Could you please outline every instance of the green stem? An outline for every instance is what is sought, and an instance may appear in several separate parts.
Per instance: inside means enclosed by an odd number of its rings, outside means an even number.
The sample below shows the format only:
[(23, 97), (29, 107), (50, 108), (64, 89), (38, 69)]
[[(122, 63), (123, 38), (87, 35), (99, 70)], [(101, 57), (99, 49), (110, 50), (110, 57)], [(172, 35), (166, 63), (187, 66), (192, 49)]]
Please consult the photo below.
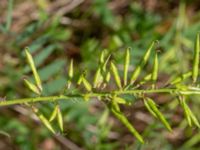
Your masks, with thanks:
[(190, 95), (200, 95), (200, 90), (183, 90), (171, 88), (167, 88), (169, 89), (157, 89), (139, 90), (132, 90), (122, 91), (124, 90), (116, 91), (105, 92), (93, 93), (77, 94), (65, 95), (55, 96), (41, 97), (29, 98), (17, 99), (2, 101), (0, 101), (0, 106), (6, 106), (18, 104), (31, 103), (39, 102), (52, 101), (65, 100), (69, 100), (73, 98), (82, 98), (86, 96), (89, 98), (102, 97), (111, 95), (116, 94), (114, 95), (132, 94), (139, 94), (164, 93), (173, 94)]

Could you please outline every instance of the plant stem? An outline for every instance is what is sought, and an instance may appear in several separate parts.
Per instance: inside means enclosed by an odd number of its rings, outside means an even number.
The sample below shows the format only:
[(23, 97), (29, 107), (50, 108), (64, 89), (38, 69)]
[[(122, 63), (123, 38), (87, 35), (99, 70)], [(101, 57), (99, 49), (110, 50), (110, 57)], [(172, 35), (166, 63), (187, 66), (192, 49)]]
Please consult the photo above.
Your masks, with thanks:
[(200, 90), (182, 90), (174, 88), (170, 88), (164, 89), (160, 88), (162, 89), (157, 89), (139, 90), (130, 90), (124, 91), (122, 90), (106, 92), (93, 93), (77, 94), (62, 95), (56, 96), (41, 97), (29, 98), (17, 99), (1, 101), (0, 104), (0, 106), (6, 106), (18, 104), (30, 103), (50, 101), (67, 100), (69, 100), (73, 98), (81, 98), (86, 97), (90, 98), (101, 97), (107, 96), (115, 94), (115, 95), (132, 94), (141, 94), (164, 93), (173, 94), (190, 95), (200, 95)]

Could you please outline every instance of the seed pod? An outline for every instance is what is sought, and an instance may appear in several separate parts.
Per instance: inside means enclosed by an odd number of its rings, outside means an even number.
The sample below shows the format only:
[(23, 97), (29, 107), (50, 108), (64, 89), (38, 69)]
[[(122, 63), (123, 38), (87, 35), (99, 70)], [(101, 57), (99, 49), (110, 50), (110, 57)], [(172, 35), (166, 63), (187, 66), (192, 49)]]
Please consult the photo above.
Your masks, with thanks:
[(101, 68), (99, 67), (96, 72), (94, 77), (93, 86), (94, 88), (98, 88), (101, 84), (103, 82), (103, 78), (101, 74)]
[(106, 60), (102, 65), (102, 71), (105, 72), (106, 72), (106, 67), (109, 60), (111, 56), (112, 55), (109, 55)]
[(50, 122), (54, 120), (56, 118), (58, 111), (58, 106), (57, 104), (54, 108), (54, 109), (49, 119)]
[(152, 99), (148, 98), (146, 98), (148, 104), (153, 111), (156, 115), (159, 120), (160, 118), (160, 120), (169, 131), (173, 131), (172, 130), (169, 124), (163, 115), (158, 109), (155, 103)]
[(39, 89), (36, 87), (38, 86), (36, 86), (27, 80), (25, 79), (24, 78), (24, 82), (29, 89), (36, 94), (39, 95), (41, 94)]
[(103, 50), (100, 55), (100, 64), (103, 64), (105, 60), (105, 56), (106, 50)]
[(192, 126), (192, 123), (189, 111), (189, 108), (185, 102), (185, 99), (181, 98), (183, 99), (179, 99), (179, 101), (184, 111), (185, 116), (187, 120), (189, 126)]
[(154, 62), (152, 75), (153, 87), (155, 87), (155, 82), (157, 81), (158, 73), (158, 55), (156, 51), (155, 55)]
[(111, 62), (111, 70), (113, 74), (115, 81), (119, 89), (122, 89), (121, 81), (120, 78), (117, 68), (113, 62)]
[(59, 106), (58, 105), (57, 114), (58, 124), (60, 128), (61, 132), (63, 132), (64, 131), (63, 126), (63, 119), (61, 111)]
[(125, 56), (124, 69), (124, 86), (128, 85), (127, 84), (127, 81), (128, 71), (130, 60), (130, 48), (127, 48), (126, 51)]
[(82, 77), (82, 81), (84, 86), (87, 90), (88, 91), (90, 92), (92, 89), (92, 88), (91, 84), (87, 81), (85, 77)]
[(110, 81), (111, 74), (109, 73), (111, 72), (107, 72), (106, 75), (105, 79), (107, 83)]
[(33, 110), (43, 124), (54, 134), (56, 133), (52, 126), (45, 116), (41, 113), (39, 111), (37, 108), (33, 107)]
[(136, 68), (133, 73), (131, 77), (131, 81), (130, 81), (132, 85), (138, 77), (141, 72), (142, 69), (146, 64), (150, 56), (152, 50), (154, 46), (157, 41), (153, 41), (150, 46), (145, 53), (141, 61), (140, 62), (140, 63)]
[(146, 82), (151, 80), (152, 78), (152, 73), (151, 73), (147, 75), (143, 78), (143, 80), (139, 82), (139, 85), (145, 84)]
[(191, 71), (186, 73), (185, 73), (171, 81), (170, 84), (170, 85), (174, 85), (179, 83), (192, 76), (192, 72)]
[(144, 143), (144, 141), (142, 137), (133, 126), (124, 115), (120, 110), (118, 104), (115, 103), (115, 105), (113, 102), (111, 108), (109, 108), (111, 111), (117, 118), (118, 119), (122, 122), (133, 135), (142, 143)]
[(151, 108), (146, 100), (144, 98), (144, 104), (148, 111), (156, 118), (157, 118), (157, 116)]
[(120, 97), (114, 96), (113, 99), (116, 103), (121, 104), (126, 104), (127, 103), (126, 100)]
[(33, 59), (30, 53), (29, 54), (29, 49), (27, 48), (26, 47), (25, 52), (26, 56), (29, 64), (32, 70), (36, 84), (40, 90), (41, 92), (42, 90), (42, 86), (40, 78), (38, 73), (37, 72)]
[(193, 62), (192, 75), (193, 83), (195, 83), (197, 81), (199, 69), (199, 60), (200, 46), (200, 42), (199, 44), (200, 40), (199, 36), (200, 36), (198, 33), (197, 35), (195, 45), (194, 53)]
[(72, 79), (73, 77), (74, 72), (73, 69), (73, 59), (71, 59), (68, 73), (69, 78)]

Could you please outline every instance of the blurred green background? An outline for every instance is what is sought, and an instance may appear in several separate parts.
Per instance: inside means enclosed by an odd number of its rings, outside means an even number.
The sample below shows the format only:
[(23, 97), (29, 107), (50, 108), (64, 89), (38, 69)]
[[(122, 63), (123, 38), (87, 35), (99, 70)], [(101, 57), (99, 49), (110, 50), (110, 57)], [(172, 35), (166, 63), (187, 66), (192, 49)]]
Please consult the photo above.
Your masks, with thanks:
[[(32, 0), (0, 0), (0, 95), (1, 99), (10, 99), (33, 96), (25, 87), (22, 79), (27, 75), (31, 76), (30, 70), (24, 58), (24, 48), (28, 46), (33, 55), (40, 75), (44, 84), (44, 95), (55, 95), (62, 91), (67, 80), (67, 71), (70, 59), (74, 58), (76, 71), (75, 76), (79, 75), (81, 71), (87, 68), (88, 72), (88, 78), (93, 77), (98, 64), (98, 57), (101, 51), (106, 48), (111, 52), (121, 71), (122, 71), (124, 52), (127, 47), (132, 47), (131, 58), (132, 69), (136, 65), (147, 47), (148, 47), (152, 40), (159, 40), (160, 55), (159, 84), (163, 84), (170, 78), (185, 72), (191, 69), (195, 35), (200, 31), (200, 4), (198, 0), (183, 1), (163, 0), (119, 0)], [(123, 111), (130, 121), (145, 138), (146, 144), (142, 145), (131, 135), (127, 129), (112, 116), (101, 102), (95, 100), (88, 102), (83, 102), (77, 99), (73, 99), (68, 102), (60, 102), (64, 118), (64, 124), (65, 134), (52, 135), (31, 113), (29, 109), (23, 106), (0, 107), (0, 150), (77, 150), (81, 149), (90, 150), (131, 150), (135, 149), (142, 150), (171, 150), (175, 149), (186, 150), (198, 150), (200, 146), (200, 137), (199, 130), (187, 127), (182, 111), (178, 106), (178, 102), (171, 97), (164, 95), (155, 95), (160, 108), (169, 119), (171, 124), (174, 129), (172, 133), (167, 132), (159, 122), (152, 118), (140, 103), (136, 103), (132, 106), (123, 107)], [(190, 99), (190, 106), (196, 115), (200, 112), (200, 100), (197, 96)], [(51, 104), (46, 103), (38, 105), (44, 114), (49, 115), (53, 108)], [(151, 71), (152, 65), (151, 60), (143, 72), (143, 74)]]

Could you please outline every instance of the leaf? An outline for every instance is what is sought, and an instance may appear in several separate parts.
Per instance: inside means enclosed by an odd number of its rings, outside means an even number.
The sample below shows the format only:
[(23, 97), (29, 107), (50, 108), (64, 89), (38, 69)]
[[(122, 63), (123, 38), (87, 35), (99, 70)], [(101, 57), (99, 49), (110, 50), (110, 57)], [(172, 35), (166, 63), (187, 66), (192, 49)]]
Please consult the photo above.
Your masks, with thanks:
[(125, 56), (124, 69), (124, 86), (128, 85), (127, 84), (128, 68), (129, 68), (130, 60), (130, 48), (127, 48), (126, 51)]
[(42, 94), (41, 93), (37, 86), (36, 86), (32, 83), (25, 79), (24, 80), (24, 81), (27, 87), (32, 91), (38, 95)]
[(199, 60), (200, 46), (200, 42), (199, 44), (200, 40), (200, 39), (199, 35), (200, 36), (198, 33), (197, 35), (195, 45), (194, 53), (193, 62), (192, 75), (193, 83), (195, 83), (197, 81), (199, 69)]
[(146, 51), (141, 61), (140, 60), (140, 64), (137, 66), (132, 75), (131, 78), (130, 84), (133, 84), (138, 77), (141, 72), (142, 69), (146, 64), (150, 56), (152, 50), (156, 42), (157, 41), (153, 41), (150, 46)]
[(32, 70), (36, 84), (38, 88), (42, 91), (42, 86), (40, 78), (38, 73), (37, 72), (33, 59), (30, 53), (29, 54), (29, 49), (27, 48), (26, 47), (25, 51), (28, 62)]
[(172, 130), (169, 124), (163, 115), (158, 109), (155, 103), (152, 99), (148, 98), (146, 98), (148, 104), (153, 111), (156, 115), (157, 117), (164, 125), (169, 131), (173, 131)]
[(122, 89), (122, 87), (120, 78), (117, 67), (115, 65), (112, 61), (111, 64), (111, 70), (113, 74), (115, 81), (119, 89)]
[(118, 118), (120, 122), (121, 121), (133, 135), (142, 143), (144, 143), (143, 137), (141, 136), (133, 126), (128, 120), (125, 116), (119, 109), (119, 108), (118, 104), (114, 103), (113, 102), (111, 108), (109, 108), (111, 111), (115, 116), (116, 118), (117, 116), (117, 120)]

